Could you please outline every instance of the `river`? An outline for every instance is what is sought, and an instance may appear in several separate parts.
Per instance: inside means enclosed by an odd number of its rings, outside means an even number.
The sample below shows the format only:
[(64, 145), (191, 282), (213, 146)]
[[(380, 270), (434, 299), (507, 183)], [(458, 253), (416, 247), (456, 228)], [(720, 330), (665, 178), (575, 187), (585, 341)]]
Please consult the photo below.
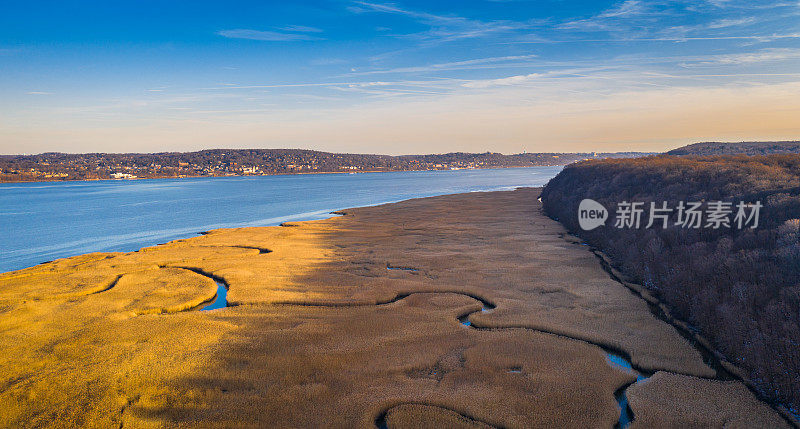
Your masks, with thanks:
[(522, 186), (542, 186), (560, 171), (562, 167), (532, 167), (525, 168), (345, 174), (322, 174), (205, 178), (23, 183), (0, 184), (0, 272), (19, 269), (60, 258), (97, 251), (130, 251), (176, 239), (189, 237), (214, 228), (276, 225), (282, 222), (327, 218), (332, 210), (372, 205), (420, 197), (475, 191), (508, 190)]

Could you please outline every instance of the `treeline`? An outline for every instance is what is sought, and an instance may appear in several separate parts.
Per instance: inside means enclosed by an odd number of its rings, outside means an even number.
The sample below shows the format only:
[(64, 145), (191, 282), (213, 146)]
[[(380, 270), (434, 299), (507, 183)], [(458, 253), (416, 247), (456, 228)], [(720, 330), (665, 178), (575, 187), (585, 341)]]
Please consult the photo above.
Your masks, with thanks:
[[(671, 307), (672, 313), (690, 324), (713, 342), (716, 348), (745, 371), (766, 396), (800, 411), (800, 230), (800, 155), (697, 157), (678, 157), (662, 155), (636, 159), (589, 161), (568, 166), (544, 188), (542, 198), (546, 212), (592, 245), (609, 255), (621, 271), (646, 287)], [(671, 213), (666, 230), (659, 221), (650, 229), (644, 220), (639, 228), (616, 228), (615, 222), (619, 202), (641, 202), (649, 210), (650, 202), (675, 208), (679, 202), (731, 202), (734, 208), (741, 201), (752, 203), (761, 202), (758, 228), (739, 228), (733, 222), (730, 228), (688, 228), (676, 225), (678, 212)], [(582, 231), (578, 222), (578, 205), (586, 197), (602, 203), (610, 213), (605, 225), (591, 231)]]
[(691, 156), (743, 155), (766, 155), (777, 154), (800, 153), (800, 141), (779, 141), (775, 142), (740, 142), (736, 143), (710, 142), (697, 143), (678, 148), (667, 152), (668, 155)]

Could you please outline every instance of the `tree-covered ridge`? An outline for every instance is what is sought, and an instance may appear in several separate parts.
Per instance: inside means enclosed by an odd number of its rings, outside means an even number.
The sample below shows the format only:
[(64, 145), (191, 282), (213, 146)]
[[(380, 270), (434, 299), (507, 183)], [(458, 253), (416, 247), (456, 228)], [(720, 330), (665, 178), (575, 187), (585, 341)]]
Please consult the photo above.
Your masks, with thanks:
[[(608, 254), (623, 272), (646, 287), (671, 307), (673, 314), (688, 322), (713, 342), (715, 347), (747, 372), (748, 377), (769, 397), (800, 411), (800, 155), (687, 157), (657, 156), (636, 159), (587, 161), (568, 166), (546, 186), (542, 194), (545, 211), (587, 241)], [(761, 202), (759, 225), (755, 228), (686, 228), (675, 225), (678, 213), (672, 212), (666, 229), (660, 227), (620, 228), (615, 228), (615, 209), (621, 201), (642, 201), (647, 209), (653, 201), (660, 207), (665, 200), (671, 208), (683, 201), (750, 203)], [(610, 218), (605, 225), (591, 231), (582, 231), (578, 224), (578, 205), (584, 197), (596, 200), (608, 209)]]
[(800, 141), (778, 141), (774, 142), (738, 142), (734, 143), (716, 142), (709, 142), (697, 143), (671, 150), (666, 154), (673, 155), (694, 155), (698, 156), (735, 155), (763, 155), (793, 153), (800, 153)]

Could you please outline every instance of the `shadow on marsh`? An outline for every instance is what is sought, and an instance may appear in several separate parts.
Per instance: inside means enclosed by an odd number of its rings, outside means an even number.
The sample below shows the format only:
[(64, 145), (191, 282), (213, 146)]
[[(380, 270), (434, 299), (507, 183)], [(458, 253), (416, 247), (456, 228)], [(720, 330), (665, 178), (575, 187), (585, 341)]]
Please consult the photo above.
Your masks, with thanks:
[[(478, 332), (460, 325), (458, 316), (477, 311), (493, 301), (498, 291), (473, 284), (468, 280), (495, 265), (491, 249), (499, 244), (483, 236), (490, 222), (499, 222), (485, 210), (454, 209), (450, 204), (430, 205), (430, 201), (414, 200), (396, 205), (349, 211), (350, 215), (334, 220), (336, 229), (317, 228), (318, 224), (298, 224), (297, 229), (315, 229), (316, 241), (329, 252), (330, 258), (310, 264), (304, 274), (292, 277), (291, 284), (303, 285), (316, 298), (291, 305), (243, 305), (208, 313), (238, 326), (214, 349), (213, 357), (202, 367), (193, 369), (186, 377), (170, 381), (170, 392), (154, 404), (141, 401), (128, 410), (141, 419), (163, 419), (174, 424), (326, 426), (374, 426), (388, 410), (406, 403), (428, 404), (496, 426), (517, 426), (543, 423), (569, 425), (603, 422), (613, 425), (618, 411), (612, 394), (631, 377), (608, 366), (601, 349), (580, 342), (524, 330)], [(425, 408), (413, 412), (447, 420), (447, 415)], [(386, 270), (391, 266), (418, 270)]]

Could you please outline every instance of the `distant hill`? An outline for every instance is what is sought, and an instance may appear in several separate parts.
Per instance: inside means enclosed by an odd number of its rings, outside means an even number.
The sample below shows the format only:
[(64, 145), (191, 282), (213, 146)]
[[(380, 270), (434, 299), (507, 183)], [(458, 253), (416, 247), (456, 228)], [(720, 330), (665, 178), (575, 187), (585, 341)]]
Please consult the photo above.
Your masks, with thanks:
[(697, 143), (671, 150), (666, 154), (671, 155), (685, 156), (690, 155), (702, 156), (723, 155), (764, 155), (794, 153), (800, 153), (800, 141), (780, 141), (778, 142), (739, 142), (735, 143), (715, 142), (709, 142)]

